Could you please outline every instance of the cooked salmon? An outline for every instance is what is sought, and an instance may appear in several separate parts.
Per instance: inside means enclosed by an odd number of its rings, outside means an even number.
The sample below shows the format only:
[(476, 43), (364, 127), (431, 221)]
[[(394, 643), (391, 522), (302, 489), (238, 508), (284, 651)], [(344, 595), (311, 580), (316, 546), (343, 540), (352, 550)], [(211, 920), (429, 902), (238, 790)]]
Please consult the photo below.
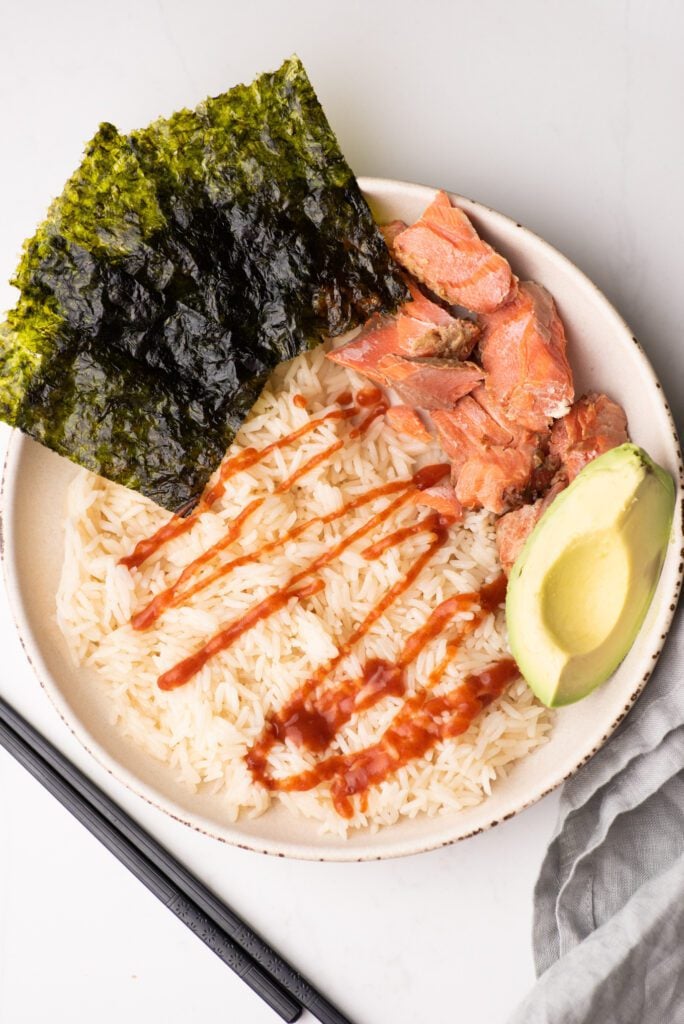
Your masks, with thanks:
[(388, 424), (396, 431), (410, 436), (426, 443), (432, 442), (432, 436), (416, 411), (405, 405), (392, 405), (386, 410), (385, 417)]
[(424, 293), (416, 282), (410, 276), (405, 275), (404, 280), (412, 298), (401, 306), (400, 312), (418, 320), (434, 325), (449, 325), (454, 319), (448, 310), (431, 299)]
[(427, 298), (413, 282), (406, 280), (412, 298), (402, 306), (397, 317), (374, 317), (355, 339), (328, 353), (330, 359), (365, 375), (376, 383), (396, 387), (401, 398), (409, 404), (421, 408), (451, 408), (462, 395), (466, 394), (484, 378), (483, 370), (471, 363), (462, 362), (455, 357), (468, 354), (473, 347), (481, 328), (471, 321), (454, 318), (449, 312)]
[(376, 383), (383, 385), (387, 383), (386, 376), (383, 370), (383, 365), (396, 360), (400, 352), (396, 318), (378, 316), (371, 318), (364, 327), (359, 335), (351, 341), (327, 353), (327, 358), (364, 375)]
[(485, 383), (473, 393), (473, 397), (488, 416), (489, 432), (496, 428), (506, 438), (505, 445), (522, 444), (528, 442), (533, 434), (546, 434), (546, 431), (531, 431), (511, 418), (503, 407), (490, 392)]
[(479, 456), (472, 456), (459, 468), (454, 470), (452, 480), (455, 485), (456, 496), (464, 508), (476, 509), (483, 508), (498, 515), (521, 504), (528, 486), (533, 466), (534, 452), (523, 448), (494, 446)]
[(441, 191), (417, 222), (393, 238), (392, 250), (395, 258), (434, 293), (450, 303), (459, 305), (478, 313), (490, 313), (509, 300), (515, 292), (516, 284), (508, 262), (480, 238), (466, 214), (457, 207), (452, 206), (447, 194)]
[(470, 355), (481, 333), (481, 327), (473, 320), (456, 318), (449, 312), (423, 294), (414, 281), (407, 277), (406, 282), (411, 294), (411, 300), (403, 304), (399, 312), (398, 319), (399, 349), (408, 355), (423, 356), (446, 356), (463, 359)]
[(510, 419), (532, 431), (546, 430), (552, 418), (562, 417), (569, 409), (574, 397), (572, 372), (566, 354), (565, 332), (552, 297), (543, 287), (532, 282), (521, 282), (515, 299), (506, 306), (484, 318), (484, 332), (479, 346), (483, 366), (487, 372), (487, 387), (491, 395), (505, 410)]
[(386, 376), (387, 384), (395, 390), (403, 402), (413, 407), (428, 410), (446, 410), (454, 408), (458, 401), (478, 386), (484, 378), (484, 373), (480, 367), (474, 363), (442, 358), (413, 358), (399, 357), (391, 363), (385, 361), (381, 367)]
[(458, 359), (466, 359), (471, 353), (481, 333), (480, 325), (470, 320), (450, 318), (450, 322), (446, 324), (434, 325), (401, 313), (398, 319), (399, 342), (402, 349), (414, 356), (433, 357), (448, 357)]
[(419, 490), (414, 497), (415, 504), (432, 508), (442, 515), (447, 516), (458, 522), (463, 519), (463, 508), (457, 498), (453, 487), (448, 484), (440, 484), (429, 488)]
[(531, 478), (541, 459), (540, 450), (543, 439), (539, 434), (524, 429), (511, 422), (484, 387), (480, 386), (460, 401), (453, 410), (434, 412), (432, 416), (442, 447), (452, 463), (452, 477), (459, 499), (466, 508), (485, 508), (498, 514), (521, 503), (530, 484)]
[[(628, 441), (627, 420), (623, 409), (604, 394), (590, 393), (579, 399), (565, 416), (554, 424), (550, 435), (549, 450), (545, 463), (548, 472), (556, 470), (552, 483), (544, 495), (532, 504), (508, 513), (499, 520), (496, 527), (496, 537), (500, 560), (505, 572), (509, 573), (529, 534), (555, 497), (571, 483), (583, 467), (600, 455)], [(536, 485), (541, 489), (543, 484), (540, 474)]]
[(554, 424), (551, 432), (550, 451), (559, 461), (569, 483), (574, 479), (583, 467), (598, 456), (626, 442), (628, 438), (626, 416), (623, 409), (604, 394), (590, 393), (579, 399), (572, 407), (568, 414)]
[(469, 459), (485, 456), (487, 452), (514, 446), (530, 454), (538, 452), (542, 436), (511, 422), (497, 402), (487, 391), (485, 386), (481, 385), (458, 403), (457, 407), (450, 412), (433, 413), (432, 417), (444, 453), (450, 458), (457, 469)]
[(502, 427), (492, 418), (477, 400), (476, 395), (482, 390), (481, 386), (477, 391), (463, 398), (453, 410), (435, 412), (432, 417), (444, 452), (456, 467), (463, 465), (470, 457), (479, 457), (493, 447), (507, 447), (513, 442), (513, 434)]
[(557, 495), (566, 487), (565, 479), (559, 479), (551, 487), (545, 496), (538, 499), (532, 504), (524, 505), (518, 509), (508, 512), (497, 521), (496, 528), (496, 540), (500, 562), (505, 573), (509, 574), (528, 537), (543, 514)]
[(505, 573), (508, 576), (528, 536), (541, 516), (541, 498), (533, 504), (525, 505), (502, 516), (496, 523), (496, 538), (499, 560)]
[[(587, 461), (626, 438), (625, 414), (604, 396), (590, 395), (571, 408), (574, 392), (563, 325), (549, 292), (534, 282), (517, 283), (506, 261), (480, 239), (466, 215), (441, 191), (412, 227), (394, 221), (382, 230), (396, 257), (421, 283), (405, 277), (411, 296), (394, 317), (374, 317), (356, 339), (328, 354), (332, 359), (395, 391), (403, 404), (390, 408), (386, 419), (397, 430), (426, 442), (431, 438), (417, 410), (429, 410), (444, 450), (452, 464), (452, 486), (437, 487), (432, 507), (486, 509), (504, 517), (500, 531), (503, 561), (509, 564), (549, 498), (565, 485)], [(458, 317), (439, 302), (462, 306), (479, 314), (479, 320)], [(480, 366), (468, 359), (479, 337)]]
[(392, 252), (395, 238), (406, 229), (408, 225), (403, 220), (394, 220), (386, 224), (380, 226), (380, 230), (383, 236), (388, 249)]

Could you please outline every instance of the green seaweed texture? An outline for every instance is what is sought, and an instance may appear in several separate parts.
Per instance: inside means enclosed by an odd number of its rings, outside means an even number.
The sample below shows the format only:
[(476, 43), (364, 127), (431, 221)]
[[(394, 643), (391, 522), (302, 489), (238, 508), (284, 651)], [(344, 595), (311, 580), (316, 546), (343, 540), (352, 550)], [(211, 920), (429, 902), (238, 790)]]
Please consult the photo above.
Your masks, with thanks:
[(20, 290), (20, 299), (0, 329), (0, 417), (57, 452), (101, 475), (140, 491), (173, 512), (193, 505), (276, 365), (317, 344), (324, 336), (346, 332), (374, 313), (392, 311), (405, 297), (405, 288), (298, 58), (286, 61), (280, 69), (126, 136), (109, 124), (101, 124), (80, 165), (25, 248), (13, 282)]

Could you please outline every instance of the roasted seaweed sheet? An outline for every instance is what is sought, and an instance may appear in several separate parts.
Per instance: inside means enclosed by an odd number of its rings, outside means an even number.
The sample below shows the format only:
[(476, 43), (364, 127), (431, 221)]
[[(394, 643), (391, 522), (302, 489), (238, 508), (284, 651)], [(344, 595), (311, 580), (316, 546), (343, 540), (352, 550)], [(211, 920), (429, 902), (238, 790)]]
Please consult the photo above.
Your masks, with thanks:
[(405, 288), (298, 58), (291, 58), (278, 70), (126, 136), (104, 123), (86, 149), (84, 159), (26, 246), (13, 283), (20, 289), (20, 299), (0, 329), (0, 417), (52, 449), (95, 472), (142, 492), (173, 512), (190, 506), (197, 498), (275, 366), (329, 336), (349, 330), (375, 312), (393, 310), (405, 296)]

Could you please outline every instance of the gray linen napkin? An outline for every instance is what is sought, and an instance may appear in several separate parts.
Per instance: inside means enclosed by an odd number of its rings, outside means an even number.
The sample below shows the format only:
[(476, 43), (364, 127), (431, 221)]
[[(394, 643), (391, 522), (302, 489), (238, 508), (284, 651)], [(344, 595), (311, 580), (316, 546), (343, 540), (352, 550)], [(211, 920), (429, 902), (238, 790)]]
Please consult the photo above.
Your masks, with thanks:
[(679, 1024), (684, 1021), (684, 607), (680, 607), (659, 664), (639, 701), (615, 736), (562, 790), (558, 823), (536, 885), (533, 942), (538, 982), (510, 1020), (511, 1024)]

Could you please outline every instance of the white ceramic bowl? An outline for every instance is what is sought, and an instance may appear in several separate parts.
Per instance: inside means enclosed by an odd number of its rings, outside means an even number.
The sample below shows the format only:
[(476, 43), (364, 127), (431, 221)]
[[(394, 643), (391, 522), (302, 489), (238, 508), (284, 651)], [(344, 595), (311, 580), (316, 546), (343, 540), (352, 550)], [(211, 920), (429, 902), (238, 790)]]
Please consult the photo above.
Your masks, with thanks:
[[(223, 810), (220, 796), (194, 795), (175, 782), (170, 772), (110, 727), (104, 689), (88, 672), (74, 669), (55, 621), (54, 604), (63, 551), (62, 520), (66, 491), (76, 469), (69, 463), (16, 432), (10, 446), (3, 482), (6, 578), (17, 626), (32, 666), (60, 714), (97, 760), (134, 791), (183, 822), (227, 842), (271, 854), (323, 860), (370, 860), (422, 852), (472, 835), (505, 820), (549, 792), (592, 756), (625, 716), (646, 683), (660, 653), (672, 617), (682, 576), (682, 517), (679, 511), (656, 596), (635, 644), (611, 680), (584, 701), (557, 713), (551, 741), (513, 767), (508, 777), (495, 784), (493, 795), (476, 807), (464, 811), (406, 820), (372, 835), (361, 833), (346, 840), (318, 836), (313, 825), (277, 807), (259, 818), (231, 823)], [(607, 300), (577, 268), (540, 238), (505, 217), (474, 202), (453, 195), (452, 199), (466, 210), (483, 236), (508, 258), (518, 276), (541, 281), (554, 295), (566, 328), (578, 395), (587, 389), (603, 390), (625, 406), (632, 438), (678, 480), (678, 504), (682, 502), (682, 462), (676, 433), (661, 386), (641, 347)], [(380, 222), (396, 218), (414, 221), (435, 194), (433, 188), (380, 179), (361, 179), (361, 185)]]

